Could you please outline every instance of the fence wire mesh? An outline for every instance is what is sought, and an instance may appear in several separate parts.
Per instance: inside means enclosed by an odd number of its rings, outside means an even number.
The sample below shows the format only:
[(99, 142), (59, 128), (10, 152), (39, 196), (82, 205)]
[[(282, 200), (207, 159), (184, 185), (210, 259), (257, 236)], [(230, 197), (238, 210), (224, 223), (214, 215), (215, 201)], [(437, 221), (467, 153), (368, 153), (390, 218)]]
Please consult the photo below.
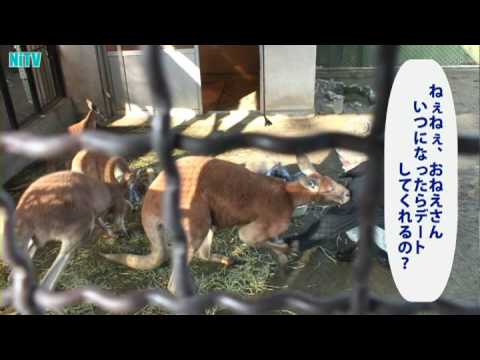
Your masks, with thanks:
[[(480, 61), (480, 45), (402, 45), (398, 47), (398, 54), (396, 60), (396, 65), (400, 65), (404, 62), (410, 59), (433, 59), (443, 66), (479, 65)], [(346, 67), (371, 67), (375, 65), (377, 47), (370, 45), (317, 45), (317, 65), (327, 68)]]
[[(156, 110), (150, 135), (114, 135), (99, 131), (85, 133), (77, 137), (67, 135), (42, 137), (20, 132), (12, 132), (0, 136), (0, 149), (5, 152), (12, 153), (35, 159), (46, 159), (59, 156), (65, 152), (83, 149), (98, 151), (111, 155), (138, 156), (154, 149), (163, 163), (167, 179), (167, 189), (163, 204), (166, 226), (174, 236), (174, 245), (172, 251), (172, 266), (180, 285), (175, 296), (163, 289), (139, 290), (119, 295), (113, 292), (93, 287), (55, 292), (49, 292), (39, 286), (34, 275), (32, 262), (24, 251), (19, 248), (15, 241), (14, 227), (15, 221), (15, 202), (4, 189), (0, 189), (0, 205), (6, 216), (3, 247), (4, 258), (12, 270), (13, 279), (11, 287), (0, 291), (0, 307), (13, 306), (20, 314), (41, 314), (49, 310), (61, 310), (67, 306), (82, 303), (92, 304), (112, 313), (133, 313), (148, 305), (156, 306), (165, 311), (176, 314), (201, 314), (213, 306), (225, 308), (235, 314), (262, 314), (280, 310), (288, 310), (305, 314), (412, 314), (424, 311), (449, 314), (479, 314), (480, 310), (477, 304), (463, 304), (444, 299), (431, 303), (412, 303), (387, 301), (376, 296), (369, 291), (368, 284), (370, 261), (368, 250), (373, 243), (373, 215), (379, 196), (377, 189), (380, 180), (378, 168), (383, 162), (383, 137), (388, 99), (394, 76), (394, 68), (397, 51), (397, 46), (381, 46), (378, 53), (377, 83), (380, 96), (377, 105), (373, 130), (367, 139), (344, 134), (332, 133), (293, 138), (280, 138), (267, 135), (251, 134), (237, 134), (221, 136), (214, 139), (199, 139), (179, 134), (171, 129), (170, 100), (162, 67), (162, 53), (157, 46), (145, 46), (145, 51), (150, 82)], [(319, 298), (297, 291), (279, 291), (267, 296), (245, 298), (224, 292), (212, 292), (201, 295), (195, 294), (195, 285), (186, 260), (186, 239), (179, 217), (179, 178), (172, 152), (176, 149), (182, 149), (197, 155), (213, 155), (243, 147), (250, 147), (285, 154), (297, 154), (335, 147), (339, 147), (364, 152), (372, 159), (368, 171), (368, 186), (364, 190), (361, 208), (361, 236), (358, 255), (355, 261), (353, 275), (354, 286), (351, 292), (339, 294), (329, 298)], [(459, 149), (462, 154), (476, 154), (480, 152), (479, 139), (475, 137), (460, 137)]]

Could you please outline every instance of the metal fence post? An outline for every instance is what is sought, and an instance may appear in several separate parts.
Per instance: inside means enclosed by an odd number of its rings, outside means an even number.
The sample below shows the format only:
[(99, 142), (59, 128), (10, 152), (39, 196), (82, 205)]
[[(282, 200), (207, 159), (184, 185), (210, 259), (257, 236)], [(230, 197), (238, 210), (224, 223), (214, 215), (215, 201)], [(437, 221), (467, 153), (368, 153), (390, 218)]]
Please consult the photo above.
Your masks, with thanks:
[(0, 88), (5, 106), (6, 111), (8, 120), (12, 129), (18, 129), (19, 127), (15, 112), (13, 103), (8, 86), (7, 80), (4, 71), (3, 66), (0, 61)]

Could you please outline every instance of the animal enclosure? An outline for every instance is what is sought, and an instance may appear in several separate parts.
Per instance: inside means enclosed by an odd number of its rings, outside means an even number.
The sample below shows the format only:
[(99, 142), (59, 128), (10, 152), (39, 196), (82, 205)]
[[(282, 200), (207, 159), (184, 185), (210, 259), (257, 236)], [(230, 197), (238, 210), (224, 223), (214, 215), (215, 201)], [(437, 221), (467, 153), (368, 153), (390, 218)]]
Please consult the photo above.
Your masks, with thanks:
[[(73, 139), (66, 136), (54, 138), (12, 133), (0, 136), (0, 149), (32, 158), (54, 158), (67, 151), (77, 151), (83, 148), (125, 157), (143, 155), (152, 149), (163, 166), (166, 175), (168, 191), (163, 203), (163, 211), (168, 214), (167, 226), (173, 234), (172, 267), (177, 270), (180, 287), (175, 297), (163, 289), (138, 290), (116, 295), (113, 289), (106, 290), (81, 286), (77, 289), (64, 290), (58, 293), (49, 292), (39, 287), (25, 255), (14, 241), (13, 226), (14, 203), (11, 196), (2, 188), (0, 194), (0, 203), (7, 219), (4, 229), (4, 258), (13, 271), (13, 279), (15, 286), (0, 290), (0, 306), (13, 306), (19, 313), (30, 314), (44, 313), (47, 309), (62, 309), (67, 306), (82, 304), (92, 304), (106, 311), (117, 313), (134, 313), (147, 306), (157, 308), (170, 313), (193, 314), (204, 313), (214, 307), (219, 307), (235, 314), (257, 314), (284, 310), (308, 314), (367, 313), (406, 314), (424, 312), (472, 314), (480, 311), (478, 303), (464, 304), (445, 299), (429, 304), (415, 304), (392, 301), (378, 297), (371, 293), (369, 279), (372, 264), (368, 251), (373, 242), (372, 224), (374, 211), (379, 199), (379, 165), (383, 160), (383, 145), (382, 140), (389, 94), (394, 77), (397, 51), (396, 46), (381, 46), (378, 56), (380, 66), (376, 69), (377, 89), (378, 96), (375, 107), (375, 117), (370, 135), (366, 138), (353, 135), (334, 133), (325, 133), (307, 137), (283, 138), (262, 134), (225, 133), (218, 137), (196, 138), (173, 131), (170, 110), (171, 103), (162, 66), (163, 56), (153, 45), (144, 49), (154, 104), (157, 112), (152, 122), (152, 128), (148, 133), (126, 134), (107, 134), (101, 132), (81, 135)], [(198, 155), (217, 155), (240, 148), (253, 148), (288, 155), (312, 152), (333, 147), (339, 147), (367, 154), (372, 161), (368, 171), (368, 185), (362, 194), (361, 233), (359, 252), (353, 266), (351, 291), (326, 297), (319, 297), (303, 292), (281, 290), (256, 298), (248, 298), (226, 291), (196, 293), (192, 278), (192, 270), (187, 264), (185, 235), (179, 220), (178, 174), (175, 162), (179, 150)], [(476, 155), (480, 153), (478, 137), (462, 136), (459, 140), (459, 150), (462, 155)], [(270, 263), (271, 259), (262, 254), (257, 260)]]

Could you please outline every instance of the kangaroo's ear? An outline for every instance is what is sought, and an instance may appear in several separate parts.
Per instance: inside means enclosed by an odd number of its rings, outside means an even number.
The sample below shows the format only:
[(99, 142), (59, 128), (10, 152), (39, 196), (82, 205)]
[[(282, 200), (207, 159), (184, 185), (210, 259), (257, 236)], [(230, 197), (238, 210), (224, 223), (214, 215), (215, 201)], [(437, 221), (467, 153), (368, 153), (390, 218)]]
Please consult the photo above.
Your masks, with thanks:
[(117, 164), (114, 169), (114, 177), (117, 182), (121, 184), (122, 184), (126, 181), (125, 176), (126, 174), (123, 168)]
[(302, 173), (308, 176), (310, 176), (314, 174), (318, 174), (307, 155), (303, 154), (296, 156), (297, 160), (297, 163), (299, 168)]
[(86, 99), (86, 103), (89, 110), (94, 111), (96, 110), (96, 106), (94, 104), (90, 99)]

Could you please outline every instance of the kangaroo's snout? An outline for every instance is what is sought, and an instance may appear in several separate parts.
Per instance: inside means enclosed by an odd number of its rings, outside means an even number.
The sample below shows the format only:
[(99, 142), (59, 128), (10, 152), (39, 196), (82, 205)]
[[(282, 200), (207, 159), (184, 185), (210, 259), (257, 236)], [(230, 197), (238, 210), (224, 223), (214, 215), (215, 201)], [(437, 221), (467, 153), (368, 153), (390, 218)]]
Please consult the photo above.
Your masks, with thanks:
[(343, 193), (342, 202), (341, 200), (341, 205), (343, 205), (347, 203), (351, 200), (351, 194), (349, 190), (347, 188)]
[(337, 206), (341, 206), (349, 202), (351, 198), (351, 194), (349, 189), (343, 185), (337, 182), (328, 176), (325, 176), (317, 174), (319, 175), (314, 175), (318, 180), (320, 182), (320, 186), (317, 192), (317, 200), (328, 204), (332, 204)]
[(338, 183), (335, 183), (335, 185), (332, 198), (331, 200), (339, 206), (341, 206), (347, 204), (351, 199), (351, 194), (350, 190), (343, 185)]

